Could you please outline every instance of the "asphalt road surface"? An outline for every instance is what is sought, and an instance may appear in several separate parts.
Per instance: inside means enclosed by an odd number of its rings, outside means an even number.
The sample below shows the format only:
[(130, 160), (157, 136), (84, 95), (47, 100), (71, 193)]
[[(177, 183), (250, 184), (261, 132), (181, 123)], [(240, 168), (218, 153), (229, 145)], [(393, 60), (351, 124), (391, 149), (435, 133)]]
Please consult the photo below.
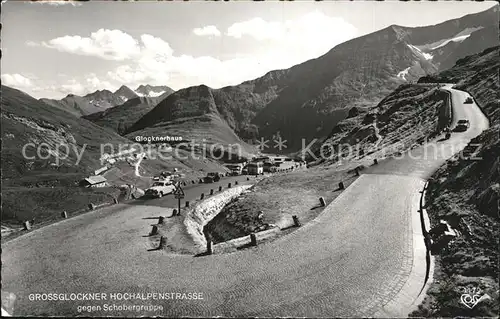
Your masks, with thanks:
[[(442, 147), (443, 151), (432, 151), (433, 157), (419, 158), (387, 159), (370, 168), (345, 191), (314, 220), (290, 234), (266, 244), (233, 253), (198, 257), (186, 255), (170, 255), (163, 251), (149, 251), (145, 236), (151, 226), (142, 218), (155, 217), (176, 206), (175, 199), (169, 197), (127, 205), (121, 204), (83, 215), (46, 227), (6, 243), (2, 253), (2, 290), (16, 294), (17, 298), (14, 315), (39, 315), (136, 316), (151, 315), (175, 317), (180, 316), (232, 316), (357, 317), (370, 316), (396, 296), (412, 271), (413, 258), (411, 214), (415, 213), (424, 180), (451, 154), (487, 127), (488, 123), (476, 105), (463, 104), (467, 93), (449, 89), (453, 95), (454, 122), (461, 117), (470, 119), (471, 129), (462, 133), (452, 133), (452, 139), (433, 143)], [(202, 293), (203, 300), (147, 300), (123, 301), (109, 300), (111, 294), (124, 292)], [(28, 295), (38, 293), (87, 293), (91, 292), (108, 293), (106, 301), (30, 301)], [(104, 304), (162, 306), (162, 310), (138, 311), (104, 311)], [(202, 190), (206, 191), (212, 186), (201, 184), (186, 189), (187, 195), (197, 198)], [(101, 306), (90, 312), (79, 312), (79, 306)], [(422, 147), (417, 154), (425, 153)]]

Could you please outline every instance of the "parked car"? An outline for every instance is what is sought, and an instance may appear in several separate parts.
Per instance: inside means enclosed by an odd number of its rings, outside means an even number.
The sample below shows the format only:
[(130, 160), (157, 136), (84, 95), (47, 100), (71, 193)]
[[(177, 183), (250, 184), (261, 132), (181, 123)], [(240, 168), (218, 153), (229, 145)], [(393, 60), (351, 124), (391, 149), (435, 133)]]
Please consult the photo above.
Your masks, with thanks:
[(226, 166), (230, 171), (230, 175), (233, 176), (241, 175), (242, 173), (243, 165), (241, 164), (226, 164)]
[(471, 97), (467, 97), (464, 102), (464, 104), (472, 104), (473, 103), (473, 99)]
[(203, 178), (203, 182), (205, 183), (209, 183), (218, 182), (221, 178), (221, 174), (217, 172), (210, 172)]
[(457, 131), (465, 131), (470, 127), (470, 123), (469, 120), (462, 119), (458, 121), (456, 126), (455, 129)]
[(155, 181), (152, 186), (145, 191), (145, 195), (149, 197), (156, 197), (160, 198), (171, 193), (175, 190), (176, 187), (169, 181)]

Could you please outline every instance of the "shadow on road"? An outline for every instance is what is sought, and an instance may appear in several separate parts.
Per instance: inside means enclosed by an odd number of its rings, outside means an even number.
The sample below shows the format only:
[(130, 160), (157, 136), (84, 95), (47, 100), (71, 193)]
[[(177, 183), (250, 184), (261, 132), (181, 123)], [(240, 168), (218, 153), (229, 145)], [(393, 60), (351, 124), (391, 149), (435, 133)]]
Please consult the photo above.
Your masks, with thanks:
[(209, 252), (205, 251), (206, 252), (199, 253), (194, 255), (193, 257), (201, 257), (211, 255)]
[(251, 243), (246, 243), (248, 244), (245, 244), (236, 248), (237, 250), (241, 250), (249, 248), (256, 247), (256, 246)]

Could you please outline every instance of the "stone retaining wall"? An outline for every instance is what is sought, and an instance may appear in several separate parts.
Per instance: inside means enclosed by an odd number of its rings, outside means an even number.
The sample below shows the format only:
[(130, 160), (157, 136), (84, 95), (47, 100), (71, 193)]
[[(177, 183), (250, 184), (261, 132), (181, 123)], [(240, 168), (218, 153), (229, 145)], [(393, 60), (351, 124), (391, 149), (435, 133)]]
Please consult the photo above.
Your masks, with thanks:
[(195, 244), (200, 250), (204, 250), (206, 247), (206, 240), (203, 231), (204, 226), (218, 214), (223, 208), (223, 207), (233, 199), (251, 187), (253, 185), (244, 185), (240, 186), (234, 187), (200, 202), (190, 210), (187, 213), (184, 221), (187, 231), (192, 237)]

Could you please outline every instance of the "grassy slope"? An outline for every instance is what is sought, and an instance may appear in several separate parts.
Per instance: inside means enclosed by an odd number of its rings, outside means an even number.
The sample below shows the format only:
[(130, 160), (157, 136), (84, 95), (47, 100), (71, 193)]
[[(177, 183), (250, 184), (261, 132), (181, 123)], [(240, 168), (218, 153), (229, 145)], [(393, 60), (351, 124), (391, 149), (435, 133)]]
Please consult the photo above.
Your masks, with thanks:
[[(117, 144), (129, 144), (133, 142), (120, 136), (111, 130), (98, 126), (89, 121), (77, 117), (39, 101), (20, 91), (2, 85), (1, 123), (2, 149), (2, 221), (14, 224), (35, 217), (39, 220), (44, 219), (57, 218), (62, 210), (70, 212), (86, 207), (89, 202), (111, 201), (111, 197), (105, 194), (116, 196), (118, 191), (114, 188), (94, 190), (86, 190), (76, 186), (76, 182), (89, 175), (93, 175), (93, 171), (102, 166), (100, 162), (100, 144), (112, 143), (118, 152)], [(111, 185), (130, 183), (142, 188), (150, 186), (152, 177), (162, 171), (177, 168), (188, 178), (201, 177), (208, 171), (225, 171), (219, 162), (208, 159), (197, 160), (187, 157), (186, 151), (181, 151), (180, 155), (186, 158), (156, 159), (147, 159), (142, 162), (140, 172), (145, 177), (136, 177), (132, 166), (124, 162), (116, 165), (106, 176)], [(21, 152), (24, 145), (31, 142), (39, 145), (43, 142), (48, 143), (53, 148), (61, 143), (77, 148), (79, 153), (86, 144), (81, 162), (77, 166), (75, 152), (71, 151), (68, 159), (62, 160), (59, 166), (54, 166), (55, 156), (46, 160), (38, 159), (31, 160), (25, 159)], [(30, 147), (27, 156), (36, 156)]]
[[(498, 203), (500, 196), (500, 143), (499, 139), (500, 129), (498, 92), (500, 88), (498, 77), (500, 47), (495, 47), (478, 54), (460, 60), (455, 67), (432, 78), (428, 77), (422, 81), (438, 80), (456, 82), (457, 88), (471, 92), (490, 120), (490, 128), (472, 141), (464, 152), (469, 153), (476, 150), (476, 144), (480, 145), (478, 160), (465, 160), (456, 156), (450, 160), (435, 173), (427, 191), (426, 204), (432, 227), (442, 219), (447, 220), (454, 229), (458, 230), (460, 235), (436, 256), (437, 265), (433, 282), (423, 303), (413, 316), (452, 317), (457, 316), (478, 317), (482, 316), (489, 317), (498, 316), (499, 309), (498, 296), (498, 280), (499, 210)], [(494, 299), (481, 302), (470, 311), (459, 303), (461, 293), (458, 288), (469, 285), (480, 288)]]
[[(2, 222), (9, 221), (14, 223), (35, 217), (43, 219), (51, 215), (58, 216), (63, 208), (70, 210), (83, 208), (91, 201), (111, 200), (106, 194), (112, 194), (117, 191), (112, 189), (90, 190), (83, 190), (74, 184), (100, 166), (100, 151), (99, 144), (104, 143), (127, 143), (128, 141), (116, 134), (35, 99), (20, 91), (8, 87), (2, 86), (2, 115), (1, 119), (2, 127)], [(48, 143), (53, 148), (62, 143), (75, 147), (81, 152), (83, 146), (87, 144), (80, 164), (76, 165), (76, 153), (72, 150), (67, 160), (62, 160), (59, 166), (49, 165), (55, 162), (54, 155), (47, 160), (37, 159), (33, 160), (25, 159), (21, 152), (23, 145), (32, 142), (38, 145), (43, 142)], [(27, 155), (36, 156), (32, 150), (28, 148)]]
[[(237, 198), (225, 206), (221, 212), (205, 226), (204, 231), (212, 235), (214, 242), (220, 242), (248, 235), (252, 232), (265, 230), (271, 223), (277, 225), (281, 228), (286, 228), (293, 225), (292, 215), (297, 215), (301, 223), (306, 223), (316, 217), (324, 209), (319, 206), (319, 197), (324, 197), (328, 204), (336, 198), (341, 192), (331, 187), (343, 181), (346, 187), (355, 180), (353, 173), (345, 171), (338, 171), (333, 168), (318, 168), (311, 169), (299, 169), (293, 172), (284, 174), (278, 174), (263, 180), (254, 186), (251, 191)], [(264, 217), (261, 222), (257, 218), (259, 211), (263, 211)]]

